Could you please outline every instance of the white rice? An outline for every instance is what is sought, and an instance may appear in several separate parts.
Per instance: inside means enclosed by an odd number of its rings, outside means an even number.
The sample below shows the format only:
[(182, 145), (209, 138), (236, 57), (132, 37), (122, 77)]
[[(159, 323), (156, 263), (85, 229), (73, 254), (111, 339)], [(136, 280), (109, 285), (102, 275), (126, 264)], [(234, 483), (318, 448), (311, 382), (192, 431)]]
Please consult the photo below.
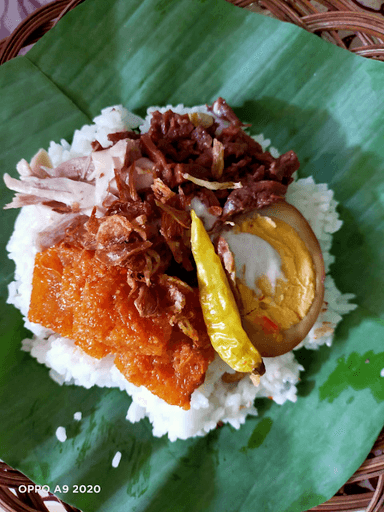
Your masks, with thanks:
[[(266, 373), (257, 389), (247, 377), (236, 384), (226, 384), (220, 379), (224, 372), (233, 372), (218, 356), (209, 367), (204, 384), (193, 393), (190, 410), (186, 411), (176, 406), (169, 405), (144, 387), (137, 387), (126, 380), (115, 366), (113, 355), (99, 360), (92, 358), (75, 346), (72, 340), (64, 338), (41, 326), (27, 320), (31, 292), (34, 257), (37, 251), (35, 244), (36, 235), (49, 224), (55, 221), (60, 215), (43, 206), (23, 206), (16, 221), (15, 228), (7, 247), (10, 257), (16, 264), (15, 279), (9, 286), (8, 303), (13, 304), (23, 313), (26, 327), (35, 335), (22, 341), (22, 348), (50, 369), (50, 376), (60, 384), (75, 384), (89, 388), (95, 385), (102, 387), (116, 387), (128, 393), (133, 400), (126, 417), (132, 424), (148, 416), (152, 424), (154, 436), (168, 435), (170, 441), (204, 435), (215, 427), (220, 420), (238, 429), (248, 415), (258, 415), (253, 400), (260, 397), (270, 397), (278, 404), (297, 401), (297, 388), (300, 372), (305, 369), (296, 361), (293, 352), (274, 358), (265, 358)], [(324, 307), (311, 331), (297, 348), (315, 349), (324, 344), (331, 346), (334, 330), (344, 315), (357, 307), (349, 303), (354, 294), (341, 294), (328, 271), (335, 258), (330, 253), (333, 233), (340, 229), (341, 225), (336, 209), (337, 204), (326, 184), (316, 184), (312, 178), (295, 180), (288, 189), (287, 201), (297, 207), (308, 220), (321, 245), (326, 269)], [(172, 107), (150, 107), (145, 121), (130, 113), (120, 105), (104, 109), (94, 122), (75, 132), (72, 144), (62, 140), (59, 144), (51, 142), (48, 153), (55, 166), (73, 157), (91, 154), (91, 141), (97, 140), (105, 147), (112, 145), (107, 138), (108, 133), (135, 128), (141, 125), (141, 132), (148, 131), (151, 112), (157, 109), (164, 111)], [(208, 112), (203, 105), (189, 109), (180, 104), (172, 110), (182, 114), (193, 111)], [(278, 153), (262, 135), (253, 137), (276, 157)], [(57, 430), (56, 435), (64, 440), (65, 432)]]
[(66, 431), (65, 427), (59, 426), (56, 430), (56, 435), (57, 439), (61, 442), (65, 442), (67, 439)]
[(118, 451), (114, 456), (113, 460), (112, 461), (112, 466), (113, 468), (117, 468), (119, 466), (121, 459), (122, 455), (120, 451)]

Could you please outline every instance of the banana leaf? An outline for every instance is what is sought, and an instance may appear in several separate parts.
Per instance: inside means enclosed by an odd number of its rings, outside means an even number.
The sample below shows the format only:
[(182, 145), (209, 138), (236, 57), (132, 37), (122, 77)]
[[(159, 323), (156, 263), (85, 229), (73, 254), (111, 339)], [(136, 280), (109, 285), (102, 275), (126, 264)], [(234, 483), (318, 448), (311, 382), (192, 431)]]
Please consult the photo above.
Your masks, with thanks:
[[(265, 134), (281, 152), (294, 148), (301, 162), (300, 176), (313, 175), (316, 181), (328, 183), (334, 191), (344, 225), (334, 238), (332, 274), (342, 292), (355, 292), (358, 308), (341, 322), (331, 348), (323, 347), (317, 351), (299, 350), (296, 357), (306, 370), (299, 385), (297, 402), (280, 406), (267, 399), (257, 399), (259, 417), (250, 417), (238, 431), (226, 425), (204, 437), (171, 443), (165, 438), (153, 438), (147, 419), (133, 425), (124, 419), (131, 399), (119, 390), (56, 385), (48, 376), (48, 370), (19, 349), (26, 335), (20, 313), (6, 303), (7, 285), (12, 279), (13, 265), (7, 260), (5, 245), (13, 229), (16, 211), (1, 212), (1, 228), (0, 458), (85, 512), (232, 511), (301, 512), (329, 499), (364, 461), (384, 422), (384, 380), (380, 374), (384, 364), (384, 129), (383, 116), (384, 64), (354, 56), (294, 26), (234, 7), (223, 0), (88, 0), (64, 17), (28, 54), (0, 67), (0, 170), (14, 175), (17, 160), (30, 157), (41, 147), (47, 147), (50, 140), (70, 139), (73, 131), (89, 121), (105, 107), (119, 102), (142, 116), (147, 106), (183, 103), (190, 106), (224, 97), (243, 121), (252, 123), (252, 132)], [(63, 444), (54, 436), (58, 426), (65, 426), (68, 438)], [(9, 201), (12, 194), (1, 185), (1, 204)], [(111, 463), (117, 450), (123, 454), (117, 469)], [(82, 411), (83, 419), (78, 423), (72, 418), (75, 411)]]

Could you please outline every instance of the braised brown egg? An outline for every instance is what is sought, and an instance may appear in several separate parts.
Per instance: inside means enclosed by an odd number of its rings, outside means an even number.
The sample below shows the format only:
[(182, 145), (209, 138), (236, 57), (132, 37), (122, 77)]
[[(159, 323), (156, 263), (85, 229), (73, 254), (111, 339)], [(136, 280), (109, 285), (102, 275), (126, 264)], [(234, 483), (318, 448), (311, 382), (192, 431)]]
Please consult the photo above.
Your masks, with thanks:
[(325, 270), (320, 245), (308, 222), (296, 208), (283, 200), (270, 206), (239, 216), (221, 232), (234, 258), (234, 270), (232, 277), (244, 329), (254, 345), (263, 357), (274, 357), (290, 351), (304, 339), (316, 321), (323, 303)]

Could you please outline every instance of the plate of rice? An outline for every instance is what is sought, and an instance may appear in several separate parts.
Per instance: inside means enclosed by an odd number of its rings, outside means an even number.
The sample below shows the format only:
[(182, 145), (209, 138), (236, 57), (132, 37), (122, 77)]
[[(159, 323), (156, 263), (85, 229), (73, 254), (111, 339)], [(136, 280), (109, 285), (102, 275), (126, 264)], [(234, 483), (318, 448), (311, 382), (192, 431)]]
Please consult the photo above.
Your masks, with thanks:
[[(214, 511), (218, 510), (302, 512), (329, 499), (363, 462), (383, 424), (383, 306), (382, 191), (384, 161), (383, 130), (379, 114), (384, 80), (381, 63), (365, 61), (340, 50), (297, 28), (238, 8), (223, 2), (132, 0), (91, 1), (72, 11), (26, 55), (0, 68), (0, 86), (6, 100), (0, 103), (1, 170), (8, 175), (2, 189), (3, 204), (18, 207), (2, 211), (1, 352), (1, 458), (79, 509), (86, 511)], [(239, 311), (257, 299), (257, 307), (247, 308), (263, 338), (281, 343), (290, 327), (281, 328), (274, 315), (273, 293), (292, 281), (280, 272), (288, 266), (283, 249), (272, 249), (267, 283), (261, 279), (251, 293), (231, 239), (248, 234), (243, 214), (270, 208), (257, 229), (275, 229), (277, 203), (288, 205), (305, 224), (304, 246), (316, 239), (317, 265), (309, 265), (308, 291), (322, 304), (303, 339), (296, 336), (293, 348), (275, 355), (259, 345), (263, 367), (248, 344), (246, 354), (255, 358), (246, 372), (238, 371), (243, 351), (220, 355), (224, 342), (214, 349), (206, 330), (213, 327), (201, 302), (203, 277), (197, 267), (216, 277), (216, 260), (192, 255), (193, 211), (203, 224), (197, 231), (208, 236), (228, 281), (214, 279), (225, 295), (229, 289)], [(175, 124), (186, 129), (176, 153), (161, 135)], [(235, 327), (233, 310), (221, 318), (232, 335)], [(242, 152), (246, 145), (253, 153), (245, 158), (253, 171), (245, 173)], [(310, 301), (301, 315), (304, 323), (312, 306)], [(190, 156), (196, 145), (210, 149)], [(364, 123), (355, 107), (365, 112)]]
[[(235, 375), (234, 370), (219, 356), (205, 349), (206, 335), (200, 332), (199, 319), (184, 311), (183, 302), (194, 300), (188, 290), (184, 295), (182, 290), (196, 281), (196, 270), (184, 256), (188, 250), (188, 242), (179, 250), (179, 225), (191, 236), (185, 225), (173, 219), (194, 208), (209, 227), (229, 222), (247, 209), (253, 211), (258, 203), (257, 192), (252, 192), (251, 202), (225, 215), (227, 205), (233, 204), (234, 190), (219, 188), (220, 203), (209, 186), (228, 183), (229, 175), (245, 188), (250, 187), (246, 180), (255, 166), (265, 168), (265, 172), (255, 178), (255, 183), (279, 185), (285, 180), (293, 182), (286, 186), (286, 201), (297, 208), (309, 222), (319, 242), (325, 265), (324, 296), (319, 314), (306, 337), (296, 343), (297, 348), (316, 350), (323, 345), (331, 347), (334, 332), (343, 315), (357, 308), (351, 301), (353, 294), (341, 294), (330, 275), (332, 234), (342, 228), (333, 194), (326, 184), (316, 184), (312, 177), (294, 180), (296, 161), (279, 180), (268, 180), (269, 169), (279, 161), (280, 154), (262, 134), (253, 136), (249, 142), (232, 109), (220, 98), (211, 106), (188, 108), (183, 106), (149, 107), (146, 119), (141, 119), (119, 105), (106, 108), (88, 125), (75, 132), (72, 144), (51, 142), (47, 152), (40, 151), (29, 163), (22, 159), (18, 164), (19, 181), (5, 175), (5, 184), (16, 192), (15, 198), (6, 208), (22, 207), (7, 249), (16, 266), (15, 279), (9, 286), (8, 303), (15, 305), (24, 316), (25, 325), (35, 336), (22, 341), (22, 348), (50, 369), (50, 377), (60, 384), (117, 388), (128, 393), (133, 399), (125, 418), (133, 423), (149, 417), (155, 437), (167, 435), (170, 441), (204, 435), (226, 422), (238, 430), (248, 415), (258, 415), (254, 404), (255, 398), (269, 398), (279, 405), (297, 400), (297, 385), (304, 370), (291, 351), (275, 357), (264, 357), (266, 371), (256, 387), (249, 378), (225, 383), (228, 373)], [(76, 264), (66, 265), (66, 248), (79, 246), (113, 271), (127, 269), (128, 290), (120, 289), (125, 301), (140, 318), (136, 320), (130, 309), (115, 335), (117, 283), (108, 296), (100, 296), (98, 282), (105, 289), (108, 285), (100, 268), (96, 277), (75, 271), (66, 278)], [(213, 181), (211, 170), (213, 165), (212, 149), (215, 139), (226, 152), (220, 181)], [(124, 174), (133, 163), (134, 191), (126, 196), (116, 184), (116, 167), (127, 188), (130, 180)], [(236, 176), (228, 165), (239, 166), (252, 152), (252, 140), (261, 154), (253, 157), (246, 170)], [(172, 324), (172, 332), (156, 339), (154, 349), (150, 340), (156, 336), (157, 319)], [(113, 322), (106, 326), (101, 308), (88, 313), (89, 301), (102, 301)], [(170, 353), (179, 351), (179, 342), (186, 355), (179, 366), (173, 354), (166, 360), (158, 346)], [(141, 235), (131, 227), (136, 223), (142, 227), (151, 222), (152, 227), (161, 222), (159, 229)], [(200, 376), (188, 387), (188, 374), (196, 364), (203, 364)], [(74, 297), (64, 295), (66, 288), (75, 288), (75, 280), (84, 279)], [(130, 333), (132, 323), (137, 331), (145, 323), (145, 340)], [(92, 222), (99, 222), (94, 241), (84, 237), (83, 231), (89, 236)], [(172, 381), (163, 376), (164, 389), (155, 385), (164, 371), (172, 373)], [(171, 399), (172, 387), (187, 388), (184, 394)], [(203, 125), (207, 120), (217, 125), (212, 137)], [(231, 154), (231, 146), (238, 143), (243, 136), (244, 149)], [(274, 197), (263, 200), (263, 206), (282, 199), (273, 188)], [(60, 272), (61, 276), (57, 282), (49, 278), (49, 272)], [(153, 193), (157, 199), (157, 211), (150, 210)], [(44, 251), (58, 247), (54, 255), (43, 257)], [(162, 286), (164, 275), (175, 288)], [(179, 157), (182, 145), (189, 148), (184, 157)], [(171, 150), (178, 147), (178, 156), (172, 161)], [(204, 363), (197, 356), (195, 348), (201, 348)], [(229, 113), (217, 115), (223, 104)], [(54, 266), (57, 256), (61, 260), (60, 270)], [(89, 300), (86, 294), (88, 287), (94, 290)], [(164, 228), (172, 221), (171, 235)], [(185, 282), (176, 277), (182, 273), (187, 276)], [(172, 311), (172, 315), (162, 316), (163, 310)], [(185, 177), (188, 170), (195, 175), (189, 179)], [(135, 361), (136, 354), (148, 359)], [(195, 162), (205, 159), (200, 169)], [(160, 267), (155, 264), (161, 260), (167, 262)], [(187, 320), (191, 335), (183, 325)], [(40, 263), (35, 259), (38, 252), (42, 258)], [(161, 167), (161, 160), (167, 161), (167, 167)], [(126, 367), (122, 363), (127, 357), (130, 361)], [(168, 301), (167, 306), (162, 309), (159, 304)], [(66, 326), (65, 315), (72, 317)], [(150, 139), (141, 137), (150, 131)], [(78, 184), (79, 190), (67, 189)], [(66, 244), (61, 254), (60, 243)], [(79, 187), (86, 187), (86, 196)], [(154, 311), (147, 312), (149, 303)]]

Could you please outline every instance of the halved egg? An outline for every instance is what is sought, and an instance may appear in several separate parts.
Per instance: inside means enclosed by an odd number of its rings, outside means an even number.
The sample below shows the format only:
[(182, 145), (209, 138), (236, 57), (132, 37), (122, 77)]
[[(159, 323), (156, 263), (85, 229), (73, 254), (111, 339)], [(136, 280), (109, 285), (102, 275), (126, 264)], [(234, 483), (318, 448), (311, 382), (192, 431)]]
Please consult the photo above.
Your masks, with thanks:
[(243, 327), (251, 341), (263, 357), (274, 357), (290, 351), (302, 341), (315, 323), (323, 304), (325, 271), (320, 245), (308, 222), (297, 209), (285, 201), (281, 201), (270, 206), (236, 217), (231, 225), (226, 227), (220, 234), (226, 241), (234, 257), (235, 269), (235, 283)]

